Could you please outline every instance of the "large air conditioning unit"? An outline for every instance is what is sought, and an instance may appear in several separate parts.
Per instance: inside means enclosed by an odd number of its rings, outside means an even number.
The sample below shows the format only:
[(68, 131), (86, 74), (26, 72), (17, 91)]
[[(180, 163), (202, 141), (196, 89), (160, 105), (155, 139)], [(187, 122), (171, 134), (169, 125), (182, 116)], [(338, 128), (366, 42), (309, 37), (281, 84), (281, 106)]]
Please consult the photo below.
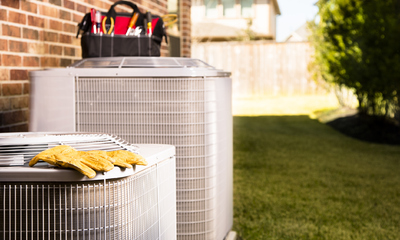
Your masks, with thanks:
[[(72, 134), (14, 133), (12, 134), (0, 134), (0, 239), (124, 239), (129, 240), (136, 239), (147, 240), (162, 239), (167, 240), (176, 238), (176, 208), (175, 147), (168, 145), (131, 145), (114, 136), (103, 134)], [(29, 168), (27, 164), (31, 158), (41, 151), (60, 144), (66, 144), (83, 151), (90, 150), (114, 150), (123, 149), (136, 152), (145, 157), (148, 162), (147, 166), (135, 166), (131, 169), (123, 169), (116, 167), (107, 173), (98, 173), (92, 180), (72, 169), (63, 169), (52, 166), (44, 162)]]
[(31, 72), (31, 88), (30, 131), (76, 131), (103, 132), (117, 135), (130, 142), (152, 144), (168, 144), (176, 146), (177, 230), (178, 239), (203, 240), (223, 240), (233, 225), (233, 185), (231, 89), (230, 73), (218, 70), (199, 60), (186, 58), (118, 57), (116, 58), (102, 58), (84, 59), (67, 68), (61, 69), (52, 69)]

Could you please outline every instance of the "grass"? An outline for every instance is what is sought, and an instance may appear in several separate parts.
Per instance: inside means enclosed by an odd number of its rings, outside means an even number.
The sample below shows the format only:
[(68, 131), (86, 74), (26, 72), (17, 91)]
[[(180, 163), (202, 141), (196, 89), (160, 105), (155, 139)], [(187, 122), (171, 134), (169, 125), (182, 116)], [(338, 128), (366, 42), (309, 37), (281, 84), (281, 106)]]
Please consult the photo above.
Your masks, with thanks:
[(315, 111), (323, 109), (333, 109), (338, 107), (338, 102), (336, 98), (333, 94), (328, 94), (326, 95), (318, 95), (296, 96), (273, 96), (261, 98), (237, 99), (233, 99), (233, 114), (237, 116), (246, 116), (269, 115), (307, 115)]
[(314, 119), (310, 119), (307, 115), (301, 116), (260, 116), (256, 117), (234, 116), (234, 229), (244, 240), (265, 239), (400, 239), (400, 147), (362, 142), (345, 136)]

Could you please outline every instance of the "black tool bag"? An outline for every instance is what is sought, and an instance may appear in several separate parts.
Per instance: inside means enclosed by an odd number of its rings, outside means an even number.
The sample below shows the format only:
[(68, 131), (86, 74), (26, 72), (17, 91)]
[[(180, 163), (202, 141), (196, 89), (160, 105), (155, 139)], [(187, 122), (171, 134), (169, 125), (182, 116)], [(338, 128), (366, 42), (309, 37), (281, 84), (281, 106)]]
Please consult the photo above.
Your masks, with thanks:
[[(145, 14), (141, 13), (136, 4), (128, 1), (118, 1), (112, 5), (107, 13), (103, 12), (98, 12), (101, 14), (100, 31), (97, 23), (92, 21), (93, 17), (91, 12), (86, 14), (82, 20), (78, 25), (77, 39), (81, 31), (83, 31), (81, 39), (82, 54), (82, 58), (101, 57), (134, 56), (160, 56), (160, 50), (163, 36), (167, 42), (167, 39), (163, 21), (161, 17), (157, 15)], [(135, 35), (126, 35), (130, 21), (134, 13), (138, 13), (137, 22), (131, 31), (142, 29), (142, 31), (137, 31)], [(120, 4), (127, 5), (133, 9), (133, 13), (117, 13), (114, 7)], [(147, 26), (147, 21), (151, 21), (151, 34), (148, 33)], [(98, 32), (94, 33), (94, 27)], [(150, 15), (152, 19), (148, 20)]]

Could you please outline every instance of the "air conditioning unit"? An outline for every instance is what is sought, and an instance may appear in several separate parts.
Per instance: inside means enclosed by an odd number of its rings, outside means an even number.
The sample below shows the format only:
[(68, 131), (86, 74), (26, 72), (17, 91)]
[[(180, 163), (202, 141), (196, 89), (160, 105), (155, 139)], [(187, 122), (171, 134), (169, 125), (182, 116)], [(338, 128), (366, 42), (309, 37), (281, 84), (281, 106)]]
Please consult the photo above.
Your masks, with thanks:
[(231, 82), (230, 73), (219, 70), (199, 60), (186, 58), (118, 57), (116, 58), (102, 58), (84, 59), (65, 69), (52, 69), (31, 72), (31, 88), (30, 131), (75, 131), (102, 132), (118, 135), (130, 142), (152, 144), (169, 144), (176, 146), (177, 230), (178, 239), (202, 240), (213, 239), (223, 240), (232, 227), (233, 217), (232, 115), (231, 110)]
[[(144, 239), (148, 240), (159, 239), (176, 239), (176, 210), (175, 147), (168, 145), (131, 145), (114, 136), (103, 134), (65, 134), (20, 133), (16, 134), (0, 134), (0, 239)], [(134, 151), (145, 157), (148, 162), (147, 166), (135, 166), (131, 169), (123, 169), (116, 167), (107, 173), (98, 173), (92, 180), (72, 169), (65, 169), (57, 168), (46, 163), (39, 163), (32, 167), (26, 166), (31, 157), (48, 148), (62, 144), (67, 144), (79, 150), (115, 150), (122, 149)]]

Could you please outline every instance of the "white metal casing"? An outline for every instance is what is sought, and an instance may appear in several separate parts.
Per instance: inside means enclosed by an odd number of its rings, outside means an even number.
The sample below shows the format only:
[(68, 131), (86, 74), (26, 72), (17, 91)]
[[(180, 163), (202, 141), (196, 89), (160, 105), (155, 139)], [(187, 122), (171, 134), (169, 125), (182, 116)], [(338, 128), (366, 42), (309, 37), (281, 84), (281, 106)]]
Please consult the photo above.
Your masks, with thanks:
[(131, 169), (123, 169), (116, 167), (108, 173), (98, 173), (95, 178), (91, 179), (72, 169), (51, 168), (46, 166), (32, 167), (23, 166), (11, 167), (0, 167), (0, 239), (144, 239), (148, 240), (159, 239), (176, 239), (176, 222), (175, 151), (174, 146), (164, 145), (140, 145), (140, 154), (144, 156), (148, 162), (148, 166), (136, 166)]
[[(223, 240), (231, 228), (233, 220), (232, 131), (231, 96), (231, 81), (229, 74), (192, 59), (166, 58), (106, 58), (83, 61), (70, 68), (31, 72), (31, 102), (30, 131), (78, 131), (103, 132), (118, 135), (130, 142), (143, 143), (170, 144), (176, 146), (177, 212), (177, 229), (178, 239), (203, 240)], [(134, 61), (133, 65), (123, 65)]]

